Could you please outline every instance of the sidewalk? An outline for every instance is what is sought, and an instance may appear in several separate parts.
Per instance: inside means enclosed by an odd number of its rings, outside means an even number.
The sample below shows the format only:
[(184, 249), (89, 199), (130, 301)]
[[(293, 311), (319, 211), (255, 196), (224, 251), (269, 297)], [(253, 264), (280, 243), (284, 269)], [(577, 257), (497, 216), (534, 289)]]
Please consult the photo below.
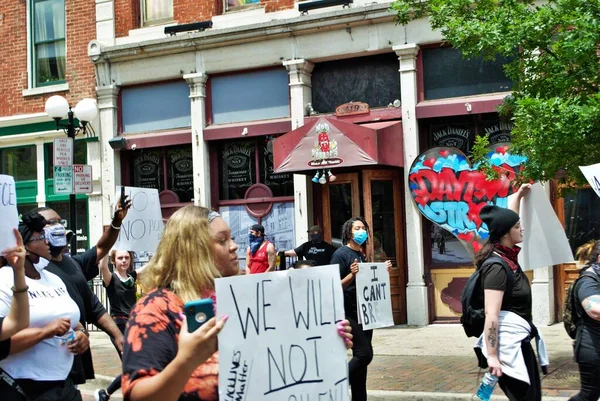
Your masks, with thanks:
[[(474, 339), (465, 337), (461, 325), (431, 325), (424, 327), (399, 326), (392, 328), (375, 330), (373, 342), (375, 356), (369, 368), (368, 382), (369, 400), (377, 401), (392, 400), (416, 400), (470, 401), (484, 372), (479, 372), (472, 347)], [(572, 361), (572, 351), (571, 340), (560, 323), (551, 326), (540, 328), (546, 342), (550, 358), (549, 374), (542, 378), (543, 400), (566, 400), (579, 391), (579, 376), (577, 364)], [(108, 337), (103, 333), (91, 333), (91, 342), (97, 379), (82, 386), (82, 393), (92, 395), (95, 388), (106, 387), (111, 380), (120, 373), (120, 361)], [(504, 399), (501, 390), (497, 388), (494, 394), (498, 395), (497, 399)], [(110, 400), (120, 400), (120, 393), (116, 393)]]

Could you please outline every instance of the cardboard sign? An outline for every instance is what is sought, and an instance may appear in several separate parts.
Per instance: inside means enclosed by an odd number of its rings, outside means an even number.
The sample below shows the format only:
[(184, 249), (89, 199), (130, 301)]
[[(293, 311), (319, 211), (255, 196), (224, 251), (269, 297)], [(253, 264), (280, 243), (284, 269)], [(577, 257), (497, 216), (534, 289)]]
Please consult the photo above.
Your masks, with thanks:
[[(158, 190), (145, 188), (125, 187), (125, 192), (132, 202), (132, 206), (122, 224), (117, 241), (113, 248), (115, 249), (131, 251), (135, 252), (138, 258), (142, 255), (154, 254), (161, 238), (164, 227), (159, 199)], [(116, 200), (120, 199), (121, 187), (118, 185), (115, 197)]]
[(92, 165), (73, 165), (74, 192), (75, 194), (82, 193), (89, 194), (93, 192), (92, 175)]
[(392, 310), (389, 273), (386, 267), (386, 263), (359, 263), (359, 271), (356, 277), (356, 289), (359, 321), (365, 330), (385, 327), (394, 326)]
[(600, 163), (588, 166), (579, 166), (580, 169), (592, 188), (599, 197), (600, 195)]
[(519, 264), (523, 270), (530, 270), (541, 267), (551, 266), (574, 261), (573, 254), (563, 227), (557, 217), (548, 197), (541, 184), (537, 183), (532, 186), (529, 194), (522, 198), (519, 213), (523, 230), (524, 239), (521, 245), (522, 250), (519, 255)]
[(69, 137), (65, 138), (55, 138), (53, 141), (53, 166), (69, 166), (73, 164), (73, 139)]
[(53, 182), (54, 184), (54, 194), (69, 194), (73, 193), (73, 166), (58, 166), (53, 166), (54, 176)]
[(286, 400), (348, 400), (347, 360), (345, 345), (338, 335), (336, 323), (344, 319), (343, 297), (338, 265), (328, 265), (320, 267), (223, 278), (215, 280), (218, 318), (229, 314), (229, 319), (219, 335), (219, 399), (223, 401), (246, 400), (277, 401)]
[(2, 216), (0, 219), (0, 252), (7, 248), (16, 246), (16, 240), (13, 231), (14, 228), (18, 228), (19, 220), (17, 206), (16, 185), (13, 177), (8, 175), (0, 175), (0, 216)]

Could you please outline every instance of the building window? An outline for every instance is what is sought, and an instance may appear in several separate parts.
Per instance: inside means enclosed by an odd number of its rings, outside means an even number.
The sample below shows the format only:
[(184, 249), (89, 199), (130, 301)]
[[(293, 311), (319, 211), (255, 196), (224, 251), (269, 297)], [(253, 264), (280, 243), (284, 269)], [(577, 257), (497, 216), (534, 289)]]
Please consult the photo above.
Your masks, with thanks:
[(168, 21), (171, 21), (173, 18), (173, 0), (142, 0), (142, 26), (157, 24)]
[(225, 7), (226, 11), (230, 11), (235, 10), (242, 9), (252, 5), (260, 5), (260, 0), (224, 0), (225, 4)]
[(162, 148), (145, 149), (133, 151), (132, 181), (134, 187), (149, 188), (157, 189), (159, 193), (166, 189), (174, 192), (178, 197), (180, 203), (192, 202), (194, 197), (193, 184), (193, 167), (192, 150), (191, 145), (184, 145)]
[(3, 174), (13, 176), (16, 181), (37, 180), (37, 168), (36, 146), (27, 146), (25, 147), (5, 148), (0, 150), (1, 172)]
[(597, 210), (600, 210), (600, 199), (591, 187), (584, 189), (579, 189), (572, 193), (567, 194), (564, 198), (564, 215), (565, 231), (574, 255), (578, 247), (591, 240), (598, 240), (600, 237), (600, 215)]
[(293, 196), (293, 174), (274, 174), (273, 169), (273, 159), (272, 144), (275, 137), (271, 136), (265, 136), (255, 139), (225, 142), (219, 145), (218, 155), (220, 200), (227, 200), (244, 199), (246, 192), (252, 185), (260, 183), (269, 187), (274, 197)]
[[(53, 179), (53, 143), (44, 143), (45, 161), (45, 173), (46, 179)], [(87, 145), (85, 141), (77, 140), (75, 144), (74, 164), (87, 164)]]
[(32, 48), (33, 58), (33, 67), (34, 75), (33, 82), (36, 87), (60, 83), (65, 82), (65, 7), (64, 0), (32, 0), (32, 31), (33, 43)]

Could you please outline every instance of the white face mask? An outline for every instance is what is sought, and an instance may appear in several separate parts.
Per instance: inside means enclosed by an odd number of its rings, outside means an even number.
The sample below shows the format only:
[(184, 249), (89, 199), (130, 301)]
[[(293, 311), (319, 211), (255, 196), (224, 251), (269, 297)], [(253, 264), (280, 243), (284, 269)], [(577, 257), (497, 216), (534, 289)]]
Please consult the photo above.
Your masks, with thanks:
[(50, 261), (42, 257), (40, 257), (38, 263), (34, 264), (34, 267), (38, 273), (40, 273), (48, 266), (49, 262)]

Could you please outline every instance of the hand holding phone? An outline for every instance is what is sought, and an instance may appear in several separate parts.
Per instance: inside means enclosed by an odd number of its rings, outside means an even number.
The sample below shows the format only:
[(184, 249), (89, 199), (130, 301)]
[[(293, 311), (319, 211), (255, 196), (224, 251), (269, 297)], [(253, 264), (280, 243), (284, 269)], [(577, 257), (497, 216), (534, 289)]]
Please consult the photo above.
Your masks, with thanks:
[(206, 322), (215, 316), (214, 311), (214, 307), (212, 299), (208, 298), (206, 299), (201, 299), (188, 302), (184, 305), (184, 310), (186, 318), (188, 328), (188, 332), (192, 333), (196, 330)]

